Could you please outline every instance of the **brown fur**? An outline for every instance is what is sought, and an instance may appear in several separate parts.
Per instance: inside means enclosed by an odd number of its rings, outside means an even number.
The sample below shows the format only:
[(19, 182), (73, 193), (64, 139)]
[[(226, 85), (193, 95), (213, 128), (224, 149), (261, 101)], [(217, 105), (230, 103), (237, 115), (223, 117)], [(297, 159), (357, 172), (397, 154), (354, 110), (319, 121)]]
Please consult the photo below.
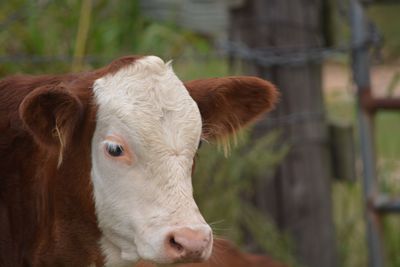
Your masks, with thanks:
[[(104, 260), (98, 247), (98, 241), (101, 234), (98, 228), (94, 208), (90, 176), (91, 166), (91, 141), (95, 127), (96, 107), (93, 101), (92, 88), (94, 80), (107, 74), (116, 72), (122, 67), (132, 63), (140, 57), (134, 56), (120, 58), (105, 67), (91, 72), (75, 74), (39, 76), (13, 76), (0, 81), (0, 267), (39, 266), (87, 266), (92, 263), (101, 266)], [(226, 80), (213, 80), (189, 82), (187, 86), (192, 96), (198, 103), (207, 125), (213, 125), (223, 129), (220, 133), (231, 132), (271, 107), (275, 97), (274, 88), (260, 79), (239, 77)], [(246, 87), (247, 93), (238, 91), (241, 86)], [(222, 86), (224, 90), (216, 91)], [(256, 90), (250, 89), (256, 85)], [(229, 114), (226, 119), (223, 114)]]
[[(127, 57), (115, 61), (108, 66), (99, 70), (87, 73), (52, 76), (13, 76), (0, 81), (0, 208), (0, 267), (35, 266), (87, 266), (95, 261), (101, 266), (102, 260), (97, 244), (100, 235), (94, 211), (90, 181), (91, 159), (91, 141), (95, 126), (96, 107), (92, 103), (92, 85), (94, 80), (108, 73), (113, 73), (125, 65), (132, 63), (138, 57)], [(60, 138), (55, 131), (56, 122), (64, 141), (63, 162), (57, 169), (60, 151)]]
[[(269, 257), (264, 255), (260, 255), (241, 252), (239, 249), (230, 242), (226, 240), (220, 239), (214, 240), (213, 252), (209, 260), (202, 263), (192, 263), (176, 264), (175, 267), (288, 267), (283, 264), (273, 260)], [(156, 265), (152, 263), (143, 261), (138, 263), (133, 267), (156, 267)]]
[(244, 126), (252, 122), (262, 114), (272, 109), (277, 101), (278, 93), (274, 86), (270, 83), (257, 77), (238, 76), (233, 77), (215, 78), (196, 80), (184, 83), (188, 89), (191, 96), (198, 104), (203, 120), (203, 137), (207, 138), (216, 139), (227, 134), (231, 134), (239, 128)]

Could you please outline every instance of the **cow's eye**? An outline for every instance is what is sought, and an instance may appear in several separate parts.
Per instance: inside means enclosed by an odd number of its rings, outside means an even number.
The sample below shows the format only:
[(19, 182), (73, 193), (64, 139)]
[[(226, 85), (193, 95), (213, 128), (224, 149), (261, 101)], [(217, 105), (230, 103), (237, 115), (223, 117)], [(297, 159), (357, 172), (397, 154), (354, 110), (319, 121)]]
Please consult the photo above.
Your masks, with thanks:
[(118, 144), (112, 143), (107, 143), (106, 146), (106, 150), (109, 155), (113, 157), (118, 157), (123, 155), (124, 154), (124, 150), (122, 146)]

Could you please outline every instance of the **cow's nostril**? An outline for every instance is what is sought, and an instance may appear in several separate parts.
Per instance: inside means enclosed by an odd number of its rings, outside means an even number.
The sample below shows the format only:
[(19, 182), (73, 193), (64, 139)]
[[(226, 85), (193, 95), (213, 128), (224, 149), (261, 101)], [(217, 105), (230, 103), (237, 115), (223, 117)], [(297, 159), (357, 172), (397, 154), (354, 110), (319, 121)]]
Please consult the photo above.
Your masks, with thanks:
[(175, 236), (171, 236), (169, 239), (169, 243), (171, 247), (172, 247), (178, 251), (182, 251), (183, 250), (183, 246), (177, 242), (176, 241), (174, 237)]
[(176, 229), (168, 235), (165, 241), (165, 251), (167, 256), (170, 260), (174, 262), (181, 261), (199, 261), (203, 260), (208, 257), (206, 252), (210, 250), (210, 247), (212, 243), (212, 238), (208, 229), (202, 229), (202, 228), (194, 230), (190, 228), (186, 227)]

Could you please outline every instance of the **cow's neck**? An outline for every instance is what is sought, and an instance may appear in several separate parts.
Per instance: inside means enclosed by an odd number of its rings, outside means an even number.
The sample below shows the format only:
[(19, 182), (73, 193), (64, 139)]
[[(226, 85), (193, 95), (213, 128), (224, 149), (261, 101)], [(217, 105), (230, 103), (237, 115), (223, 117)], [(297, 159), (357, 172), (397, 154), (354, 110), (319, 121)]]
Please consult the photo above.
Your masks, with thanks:
[[(40, 236), (37, 240), (38, 244), (36, 253), (34, 253), (35, 257), (42, 259), (52, 259), (52, 256), (62, 254), (64, 259), (68, 258), (75, 262), (71, 266), (89, 265), (91, 263), (96, 262), (100, 264), (102, 261), (98, 245), (100, 237), (100, 232), (98, 228), (97, 223), (94, 206), (92, 186), (90, 177), (91, 167), (91, 140), (95, 125), (94, 110), (88, 110), (83, 122), (77, 131), (79, 134), (65, 150), (63, 154), (61, 165), (57, 167), (59, 160), (59, 155), (58, 151), (48, 158), (50, 162), (45, 166), (54, 166), (44, 174), (48, 186), (47, 195), (49, 204), (44, 212), (40, 211), (44, 216), (41, 223), (49, 226), (50, 232), (44, 226), (40, 230)], [(58, 265), (56, 257), (47, 265)], [(63, 242), (53, 242), (59, 240)]]
[(91, 138), (95, 126), (92, 111), (88, 111), (80, 130), (79, 143), (74, 141), (64, 153), (61, 165), (57, 167), (59, 155), (58, 151), (45, 149), (25, 133), (20, 136), (15, 135), (13, 146), (13, 152), (8, 156), (8, 161), (2, 163), (4, 177), (0, 177), (4, 186), (0, 191), (0, 238), (8, 247), (0, 246), (0, 260), (7, 259), (6, 266), (60, 266), (64, 264), (65, 259), (69, 259), (72, 266), (88, 266), (93, 263), (101, 265), (102, 261), (98, 244), (100, 236), (93, 205), (92, 187), (90, 178), (91, 164)]

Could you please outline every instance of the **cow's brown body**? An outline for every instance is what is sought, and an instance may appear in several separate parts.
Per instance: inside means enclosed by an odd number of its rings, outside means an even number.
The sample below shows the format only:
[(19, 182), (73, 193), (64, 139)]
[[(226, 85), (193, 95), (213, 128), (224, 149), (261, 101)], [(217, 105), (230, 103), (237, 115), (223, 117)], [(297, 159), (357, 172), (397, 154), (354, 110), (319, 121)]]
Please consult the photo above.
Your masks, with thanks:
[[(90, 140), (94, 125), (94, 121), (90, 111), (85, 114), (81, 122), (82, 132), (86, 135), (80, 137), (81, 142), (68, 147), (68, 151), (64, 155), (64, 159), (67, 163), (57, 170), (58, 150), (35, 142), (24, 126), (18, 111), (20, 104), (28, 93), (41, 86), (70, 82), (74, 76), (51, 76), (35, 77), (17, 76), (0, 81), (0, 159), (0, 266), (56, 266), (64, 262), (65, 255), (70, 255), (70, 266), (84, 266), (98, 259), (98, 253), (96, 244), (99, 235), (91, 202), (86, 199), (91, 197), (91, 187), (83, 177), (88, 176), (90, 171)], [(89, 92), (85, 99), (89, 102)]]
[[(98, 244), (101, 234), (97, 222), (93, 200), (93, 191), (90, 179), (91, 165), (91, 142), (96, 123), (96, 106), (93, 100), (92, 83), (100, 77), (117, 71), (128, 64), (132, 64), (139, 57), (133, 56), (120, 59), (104, 68), (88, 73), (53, 76), (14, 76), (0, 81), (0, 267), (39, 266), (87, 266), (91, 264), (101, 266), (105, 263)], [(248, 121), (247, 117), (242, 120), (227, 123), (227, 132), (231, 132)], [(270, 108), (276, 97), (274, 92), (268, 94), (268, 102), (256, 113), (260, 113)], [(77, 98), (79, 105), (70, 101), (65, 101), (64, 96)], [(38, 98), (36, 94), (41, 94), (39, 104), (34, 103)], [(196, 82), (191, 82), (187, 87), (196, 87)], [(193, 90), (194, 94), (201, 94), (200, 90)], [(202, 115), (211, 111), (201, 110)]]

